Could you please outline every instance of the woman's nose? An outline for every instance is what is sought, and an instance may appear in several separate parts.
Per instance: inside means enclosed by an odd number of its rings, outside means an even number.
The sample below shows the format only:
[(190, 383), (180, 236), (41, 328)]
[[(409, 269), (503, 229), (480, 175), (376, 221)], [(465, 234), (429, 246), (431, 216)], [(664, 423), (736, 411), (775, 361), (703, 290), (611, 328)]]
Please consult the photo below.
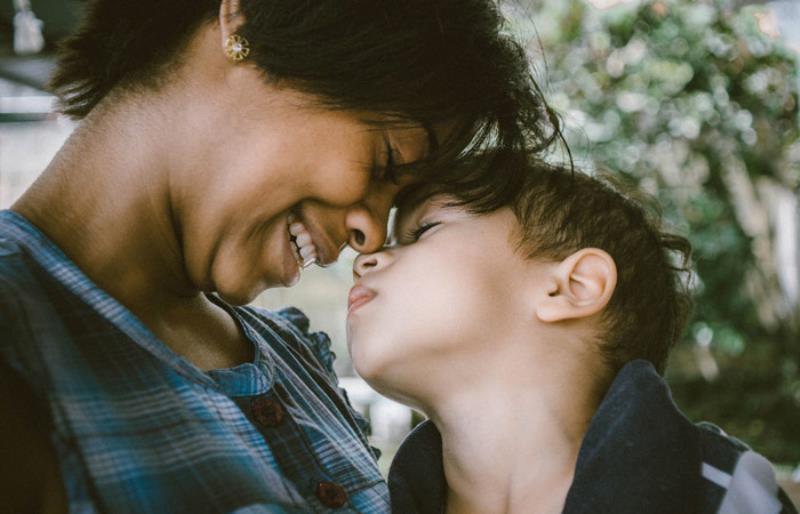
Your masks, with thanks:
[(378, 270), (388, 264), (390, 257), (388, 253), (388, 249), (374, 253), (358, 255), (354, 261), (353, 268), (353, 278), (356, 280), (371, 272)]
[(387, 226), (389, 214), (394, 198), (399, 188), (391, 184), (392, 187), (382, 187), (378, 190), (373, 191), (363, 202), (347, 211), (345, 222), (349, 235), (348, 243), (356, 251), (363, 254), (369, 254), (378, 250), (385, 244), (387, 235)]

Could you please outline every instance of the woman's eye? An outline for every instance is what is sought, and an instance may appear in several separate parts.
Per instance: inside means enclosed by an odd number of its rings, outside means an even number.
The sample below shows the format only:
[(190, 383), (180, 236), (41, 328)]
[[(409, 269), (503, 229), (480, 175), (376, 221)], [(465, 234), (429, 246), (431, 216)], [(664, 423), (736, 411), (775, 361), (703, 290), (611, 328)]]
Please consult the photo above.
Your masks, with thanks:
[(386, 144), (386, 160), (383, 166), (376, 165), (373, 173), (373, 177), (375, 180), (388, 181), (395, 183), (397, 182), (396, 169), (396, 164), (394, 151), (388, 141)]

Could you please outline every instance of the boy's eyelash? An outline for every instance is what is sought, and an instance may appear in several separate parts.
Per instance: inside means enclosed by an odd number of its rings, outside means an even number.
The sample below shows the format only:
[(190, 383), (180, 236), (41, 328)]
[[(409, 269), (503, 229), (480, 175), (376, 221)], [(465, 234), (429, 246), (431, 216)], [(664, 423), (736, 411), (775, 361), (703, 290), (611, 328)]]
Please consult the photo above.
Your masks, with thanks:
[(409, 231), (405, 234), (404, 241), (416, 242), (424, 233), (432, 228), (441, 224), (441, 222), (432, 222), (426, 223)]

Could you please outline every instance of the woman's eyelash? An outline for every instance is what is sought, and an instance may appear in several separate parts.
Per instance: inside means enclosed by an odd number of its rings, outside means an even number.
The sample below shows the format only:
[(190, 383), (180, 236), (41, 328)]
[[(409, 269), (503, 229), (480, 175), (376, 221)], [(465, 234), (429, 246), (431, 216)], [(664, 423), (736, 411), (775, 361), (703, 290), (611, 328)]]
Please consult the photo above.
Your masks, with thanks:
[(413, 242), (417, 241), (424, 233), (432, 228), (441, 224), (441, 222), (429, 222), (421, 225), (411, 230), (405, 235), (404, 240), (408, 241)]
[(376, 166), (374, 172), (374, 178), (377, 180), (384, 180), (396, 183), (397, 179), (396, 172), (396, 165), (394, 151), (387, 140), (386, 147), (386, 162), (384, 166)]

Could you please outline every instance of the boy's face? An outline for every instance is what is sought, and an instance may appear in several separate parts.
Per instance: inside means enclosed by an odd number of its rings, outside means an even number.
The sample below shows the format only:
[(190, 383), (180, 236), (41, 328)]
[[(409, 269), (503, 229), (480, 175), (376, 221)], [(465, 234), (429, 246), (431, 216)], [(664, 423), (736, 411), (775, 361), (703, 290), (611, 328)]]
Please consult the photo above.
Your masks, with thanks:
[(531, 286), (543, 265), (524, 258), (515, 250), (518, 223), (512, 211), (506, 208), (487, 214), (475, 215), (460, 207), (447, 206), (448, 197), (437, 196), (399, 211), (395, 225), (396, 244), (377, 253), (359, 256), (354, 266), (356, 282), (350, 296), (350, 308), (347, 322), (349, 346), (356, 371), (377, 389), (388, 395), (407, 401), (423, 392), (428, 377), (445, 373), (456, 381), (474, 376), (497, 349), (496, 344), (515, 331), (530, 329)]

